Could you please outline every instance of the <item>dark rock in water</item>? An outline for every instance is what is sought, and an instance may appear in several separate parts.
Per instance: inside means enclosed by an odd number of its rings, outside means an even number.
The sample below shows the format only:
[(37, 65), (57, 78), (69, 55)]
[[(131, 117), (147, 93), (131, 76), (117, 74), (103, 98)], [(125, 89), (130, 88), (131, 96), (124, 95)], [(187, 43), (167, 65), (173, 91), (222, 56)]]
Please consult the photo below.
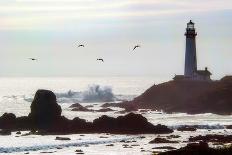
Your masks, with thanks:
[(89, 105), (85, 106), (85, 108), (91, 108), (95, 106), (92, 105)]
[(178, 143), (178, 141), (171, 141), (164, 138), (156, 138), (148, 143), (152, 144), (165, 143)]
[(232, 147), (218, 148), (210, 148), (207, 143), (201, 142), (199, 143), (191, 143), (189, 144), (185, 147), (181, 148), (177, 150), (170, 151), (159, 153), (159, 155), (228, 155), (232, 154)]
[(147, 90), (142, 94), (131, 101), (117, 104), (120, 107), (128, 107), (128, 105), (132, 105), (136, 108), (143, 109), (149, 109), (162, 110), (167, 113), (180, 112), (188, 113), (192, 114), (205, 113), (211, 113), (227, 115), (232, 113), (232, 78), (226, 78), (219, 81), (201, 81), (181, 80), (177, 80), (179, 81), (174, 80), (157, 85), (153, 86)]
[(155, 126), (148, 122), (146, 118), (141, 115), (132, 113), (130, 113), (124, 116), (120, 116), (116, 118), (109, 117), (104, 115), (99, 118), (94, 120), (93, 123), (93, 125), (96, 131), (100, 131), (106, 133), (117, 133), (130, 134), (148, 133), (170, 133), (174, 131), (170, 129), (165, 126), (159, 125)]
[(151, 149), (159, 149), (172, 150), (176, 149), (176, 148), (169, 146), (164, 146), (160, 147), (155, 147)]
[(79, 149), (78, 149), (74, 152), (80, 153), (84, 152), (83, 151)]
[(0, 130), (0, 135), (4, 135), (2, 136), (7, 135), (11, 135), (11, 131), (6, 129), (2, 129), (4, 130)]
[(115, 107), (116, 105), (116, 103), (104, 103), (104, 104), (100, 106), (104, 108), (111, 107)]
[(22, 133), (19, 131), (15, 133), (18, 135), (20, 135)]
[(57, 151), (52, 152), (54, 151), (42, 151), (44, 152), (39, 152), (43, 154), (48, 154), (55, 153)]
[(70, 138), (66, 137), (56, 137), (55, 141), (56, 140), (72, 140)]
[(69, 107), (69, 108), (73, 108), (84, 107), (79, 103), (75, 103), (70, 106)]
[[(48, 90), (38, 90), (35, 95), (35, 97), (31, 105), (31, 110), (30, 115), (16, 118), (17, 117), (13, 114), (4, 113), (0, 118), (0, 129), (6, 129), (12, 131), (22, 131), (29, 130), (34, 132), (26, 134), (24, 135), (37, 134), (45, 135), (50, 134), (60, 134), (97, 133), (129, 134), (163, 134), (172, 133), (173, 131), (166, 126), (160, 125), (155, 126), (148, 122), (146, 118), (139, 114), (130, 113), (124, 116), (120, 116), (116, 118), (106, 116), (102, 116), (96, 119), (92, 122), (88, 122), (85, 120), (77, 117), (72, 120), (70, 120), (63, 116), (61, 116), (61, 108), (56, 101), (56, 97), (54, 93)], [(79, 104), (74, 105), (79, 107)]]
[(226, 143), (231, 143), (232, 141), (232, 135), (209, 135), (201, 136), (202, 135), (194, 137), (189, 138), (189, 141), (192, 142), (198, 141), (211, 142)]
[(101, 138), (108, 138), (110, 137), (103, 136), (98, 137)]
[(172, 139), (173, 137), (173, 139), (182, 137), (178, 135), (171, 135), (167, 136), (168, 139)]
[(35, 95), (34, 99), (31, 105), (31, 112), (28, 117), (32, 119), (37, 124), (39, 128), (46, 128), (52, 123), (57, 120), (61, 117), (61, 108), (57, 103), (55, 94), (51, 91), (47, 90), (38, 90)]
[(98, 112), (107, 112), (116, 111), (111, 109), (111, 108), (102, 108), (104, 109), (96, 110)]
[(16, 118), (16, 116), (14, 114), (10, 113), (4, 113), (0, 118), (0, 128), (5, 129), (11, 129), (13, 126), (15, 122)]
[(141, 146), (139, 144), (133, 144), (131, 145), (132, 147)]
[(10, 113), (4, 113), (1, 117), (1, 121), (11, 121), (11, 122), (15, 121), (16, 117), (14, 114)]
[(113, 144), (109, 144), (105, 146), (111, 146), (111, 147), (115, 145)]
[(78, 103), (74, 103), (76, 104), (73, 104), (69, 107), (74, 109), (71, 110), (74, 111), (82, 111), (87, 112), (92, 111), (94, 110), (89, 110), (88, 108), (84, 107), (80, 104)]
[(232, 129), (232, 125), (227, 125), (229, 126), (226, 126), (227, 129)]
[(193, 127), (187, 126), (183, 126), (178, 128), (177, 127), (177, 131), (196, 131), (197, 129)]

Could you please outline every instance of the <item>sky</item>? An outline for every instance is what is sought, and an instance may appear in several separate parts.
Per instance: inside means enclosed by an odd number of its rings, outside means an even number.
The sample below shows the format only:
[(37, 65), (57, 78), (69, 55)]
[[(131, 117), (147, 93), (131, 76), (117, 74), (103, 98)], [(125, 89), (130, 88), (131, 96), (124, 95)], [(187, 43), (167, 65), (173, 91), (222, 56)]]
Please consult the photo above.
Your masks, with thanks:
[[(232, 6), (232, 0), (0, 0), (0, 76), (11, 76), (15, 77), (20, 76), (88, 76), (152, 76), (162, 78), (172, 77), (176, 74), (183, 74), (184, 70), (185, 38), (184, 34), (185, 32), (186, 24), (190, 19), (194, 21), (197, 33), (197, 47), (198, 69), (203, 69), (207, 66), (213, 74), (213, 78), (218, 79), (226, 75), (232, 74)], [(132, 52), (133, 46), (138, 44), (142, 47)], [(38, 61), (29, 61), (30, 57), (38, 58)], [(104, 58), (104, 63), (95, 60), (98, 58)], [(77, 48), (78, 44), (84, 44), (85, 48)]]

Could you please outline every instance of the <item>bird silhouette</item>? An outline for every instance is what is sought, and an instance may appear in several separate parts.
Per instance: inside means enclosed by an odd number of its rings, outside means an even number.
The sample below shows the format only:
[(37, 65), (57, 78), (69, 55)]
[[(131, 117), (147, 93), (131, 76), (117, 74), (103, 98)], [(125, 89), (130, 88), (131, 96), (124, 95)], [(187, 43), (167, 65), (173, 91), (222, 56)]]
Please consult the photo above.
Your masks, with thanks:
[(86, 47), (82, 44), (81, 44), (79, 45), (77, 46), (79, 47)]
[(139, 45), (135, 45), (137, 46), (134, 46), (133, 50), (135, 50), (137, 48), (142, 47)]
[(33, 61), (37, 60), (38, 59), (32, 58), (28, 58)]
[(101, 58), (100, 58), (98, 59), (96, 60), (98, 61), (102, 61), (103, 62), (105, 61)]

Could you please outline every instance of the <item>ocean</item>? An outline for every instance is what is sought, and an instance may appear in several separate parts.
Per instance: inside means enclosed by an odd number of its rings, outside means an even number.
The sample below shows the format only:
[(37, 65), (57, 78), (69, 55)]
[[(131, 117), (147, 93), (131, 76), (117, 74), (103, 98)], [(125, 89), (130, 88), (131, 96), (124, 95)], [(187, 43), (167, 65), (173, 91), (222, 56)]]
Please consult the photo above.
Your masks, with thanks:
[[(103, 115), (108, 115), (114, 117), (116, 117), (123, 114), (112, 112), (81, 112), (73, 111), (68, 107), (73, 103), (80, 103), (83, 105), (94, 105), (93, 109), (100, 109), (102, 104), (107, 101), (114, 102), (118, 102), (124, 100), (131, 100), (142, 93), (151, 86), (169, 80), (167, 79), (159, 79), (152, 77), (60, 77), (22, 78), (4, 78), (0, 78), (0, 116), (6, 112), (13, 113), (17, 116), (24, 116), (29, 114), (30, 110), (30, 105), (35, 93), (39, 89), (49, 89), (56, 93), (58, 103), (62, 106), (62, 115), (70, 119), (78, 117), (91, 121)], [(68, 135), (64, 136), (72, 138), (69, 142), (57, 141), (55, 139), (55, 135), (51, 136), (44, 136), (34, 135), (19, 137), (14, 133), (9, 136), (0, 136), (0, 153), (15, 154), (23, 154), (29, 152), (32, 154), (37, 154), (48, 151), (57, 154), (75, 154), (75, 150), (78, 148), (85, 152), (85, 154), (95, 155), (100, 154), (123, 154), (151, 154), (153, 145), (147, 143), (159, 135), (146, 135), (144, 139), (139, 138), (143, 135), (117, 135), (95, 134), (87, 134), (83, 137), (77, 134), (75, 135)], [(149, 111), (147, 112), (136, 112), (141, 114), (154, 124), (162, 124), (174, 129), (183, 125), (199, 125), (199, 130), (195, 133), (182, 132), (182, 133), (175, 130), (175, 134), (181, 134), (180, 143), (171, 145), (177, 148), (185, 145), (184, 141), (190, 136), (202, 134), (215, 133), (230, 134), (231, 130), (224, 128), (224, 125), (232, 125), (232, 115), (225, 115), (225, 116), (208, 113), (205, 114), (191, 115), (184, 113), (167, 114), (161, 111)], [(134, 147), (125, 150), (120, 142), (122, 139), (133, 140)], [(114, 147), (107, 147), (106, 144), (114, 144)], [(120, 111), (120, 108), (115, 108), (114, 110)], [(106, 135), (106, 139), (99, 138)], [(162, 146), (162, 144), (158, 144), (156, 146)], [(141, 152), (142, 147), (145, 151)]]

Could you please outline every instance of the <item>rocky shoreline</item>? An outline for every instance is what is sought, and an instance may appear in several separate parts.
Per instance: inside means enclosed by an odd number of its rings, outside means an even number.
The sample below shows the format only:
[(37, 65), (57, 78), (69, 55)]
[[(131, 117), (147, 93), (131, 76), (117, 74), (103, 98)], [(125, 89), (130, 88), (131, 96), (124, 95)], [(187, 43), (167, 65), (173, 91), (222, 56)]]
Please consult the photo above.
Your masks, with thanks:
[(167, 113), (184, 113), (193, 114), (210, 113), (222, 115), (228, 115), (232, 114), (232, 77), (227, 76), (217, 81), (202, 81), (180, 80), (174, 80), (156, 85), (154, 85), (148, 89), (142, 94), (137, 97), (133, 100), (128, 102), (128, 101), (117, 104), (113, 103), (107, 103), (102, 107), (118, 107), (125, 108), (126, 111), (136, 111), (139, 109), (150, 109), (154, 110), (163, 111)]
[(56, 103), (56, 97), (54, 93), (48, 90), (38, 90), (35, 95), (34, 99), (31, 105), (31, 111), (28, 116), (18, 117), (11, 113), (7, 113), (3, 114), (0, 118), (0, 129), (8, 130), (13, 131), (18, 131), (27, 130), (35, 132), (35, 130), (37, 134), (61, 134), (94, 133), (103, 133), (126, 134), (166, 134), (174, 131), (163, 125), (154, 125), (148, 122), (146, 118), (139, 114), (130, 113), (124, 116), (120, 116), (116, 118), (110, 117), (104, 115), (96, 119), (92, 122), (88, 122), (85, 120), (77, 117), (71, 120), (70, 120), (63, 116), (61, 116), (62, 108)]

